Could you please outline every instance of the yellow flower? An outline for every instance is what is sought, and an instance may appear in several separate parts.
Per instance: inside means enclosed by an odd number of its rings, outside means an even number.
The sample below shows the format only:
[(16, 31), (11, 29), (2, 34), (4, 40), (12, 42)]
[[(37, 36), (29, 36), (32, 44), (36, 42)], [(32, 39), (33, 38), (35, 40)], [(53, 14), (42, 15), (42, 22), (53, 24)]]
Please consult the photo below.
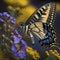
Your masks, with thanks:
[(45, 52), (49, 57), (49, 55), (53, 55), (55, 57), (59, 60), (60, 60), (60, 52), (59, 54), (57, 50), (50, 50)]
[(25, 6), (29, 4), (29, 0), (4, 0), (4, 2), (6, 2), (8, 4), (12, 5), (17, 4), (15, 5)]
[(7, 8), (8, 10), (12, 10), (13, 8), (10, 4)]
[(34, 60), (38, 60), (40, 57), (39, 53), (37, 51), (32, 48), (28, 46), (27, 46), (26, 50), (28, 54), (30, 54), (33, 58)]

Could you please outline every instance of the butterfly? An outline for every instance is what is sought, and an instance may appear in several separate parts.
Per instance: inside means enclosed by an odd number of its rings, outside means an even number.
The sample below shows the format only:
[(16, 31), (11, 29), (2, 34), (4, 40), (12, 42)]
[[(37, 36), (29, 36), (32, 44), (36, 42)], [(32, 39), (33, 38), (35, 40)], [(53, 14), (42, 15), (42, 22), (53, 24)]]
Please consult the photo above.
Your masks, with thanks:
[(22, 31), (23, 33), (28, 35), (30, 38), (32, 42), (32, 44), (35, 44), (35, 42), (34, 38), (38, 38), (37, 39), (42, 47), (42, 45), (49, 46), (51, 46), (55, 44), (56, 40), (56, 33), (54, 29), (53, 24), (55, 19), (56, 11), (56, 4), (52, 2), (51, 2), (49, 3), (48, 3), (37, 9), (30, 17), (26, 22), (23, 22), (18, 25), (19, 29), (21, 29), (21, 33)]

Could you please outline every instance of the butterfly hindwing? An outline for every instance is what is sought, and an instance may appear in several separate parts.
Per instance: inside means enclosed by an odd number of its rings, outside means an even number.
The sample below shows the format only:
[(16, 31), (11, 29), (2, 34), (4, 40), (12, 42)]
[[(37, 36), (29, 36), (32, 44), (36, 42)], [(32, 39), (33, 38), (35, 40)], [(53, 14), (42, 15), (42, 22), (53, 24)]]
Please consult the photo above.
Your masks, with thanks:
[(44, 30), (46, 34), (47, 37), (40, 42), (40, 45), (42, 43), (47, 46), (53, 46), (56, 42), (56, 33), (53, 26), (46, 24), (44, 24), (44, 29), (46, 30)]

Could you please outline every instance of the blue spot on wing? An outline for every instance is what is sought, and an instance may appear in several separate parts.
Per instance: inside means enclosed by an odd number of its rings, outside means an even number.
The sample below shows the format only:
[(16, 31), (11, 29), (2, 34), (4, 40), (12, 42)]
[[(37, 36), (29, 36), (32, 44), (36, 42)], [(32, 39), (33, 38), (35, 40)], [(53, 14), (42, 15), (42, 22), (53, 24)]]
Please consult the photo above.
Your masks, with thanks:
[(43, 44), (45, 45), (49, 45), (55, 42), (54, 39), (54, 37), (52, 37), (54, 33), (54, 35), (56, 35), (55, 32), (52, 32), (53, 29), (54, 31), (53, 27), (52, 27), (47, 24), (43, 24), (45, 33), (46, 33), (46, 38), (42, 39)]

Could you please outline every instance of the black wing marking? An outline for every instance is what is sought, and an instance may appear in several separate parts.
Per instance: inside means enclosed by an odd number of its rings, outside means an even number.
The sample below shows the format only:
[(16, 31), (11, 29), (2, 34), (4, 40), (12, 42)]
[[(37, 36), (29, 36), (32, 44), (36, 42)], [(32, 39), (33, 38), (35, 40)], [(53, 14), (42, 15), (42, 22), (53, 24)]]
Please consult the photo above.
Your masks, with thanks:
[(35, 22), (39, 22), (51, 24), (53, 23), (55, 15), (55, 10), (56, 8), (55, 3), (50, 3), (43, 5), (43, 6), (36, 10), (30, 18), (26, 21), (26, 25), (28, 25)]

